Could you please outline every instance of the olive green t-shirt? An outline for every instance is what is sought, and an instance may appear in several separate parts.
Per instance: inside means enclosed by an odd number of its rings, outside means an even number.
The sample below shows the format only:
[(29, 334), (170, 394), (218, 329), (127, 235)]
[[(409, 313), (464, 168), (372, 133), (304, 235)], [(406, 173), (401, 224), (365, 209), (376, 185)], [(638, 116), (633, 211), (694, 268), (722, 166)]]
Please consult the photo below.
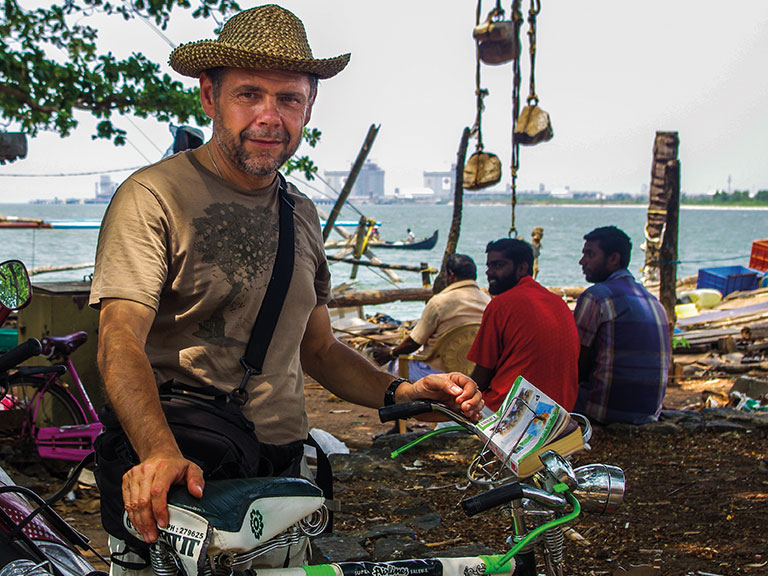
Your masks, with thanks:
[[(244, 373), (240, 363), (269, 281), (278, 245), (278, 178), (271, 186), (258, 190), (245, 190), (234, 187), (204, 168), (188, 150), (134, 173), (117, 190), (107, 210), (100, 231), (90, 303), (97, 308), (103, 298), (125, 299), (145, 304), (157, 312), (147, 340), (146, 351), (159, 384), (173, 378), (189, 384), (210, 384), (227, 391), (238, 386)], [(330, 275), (326, 261), (318, 215), (312, 202), (290, 184), (287, 191), (295, 203), (295, 261), (291, 284), (265, 360), (262, 376), (252, 376), (248, 388), (250, 399), (243, 411), (254, 423), (260, 440), (271, 443), (286, 443), (305, 438), (308, 426), (304, 406), (304, 386), (299, 350), (310, 312), (330, 299)]]

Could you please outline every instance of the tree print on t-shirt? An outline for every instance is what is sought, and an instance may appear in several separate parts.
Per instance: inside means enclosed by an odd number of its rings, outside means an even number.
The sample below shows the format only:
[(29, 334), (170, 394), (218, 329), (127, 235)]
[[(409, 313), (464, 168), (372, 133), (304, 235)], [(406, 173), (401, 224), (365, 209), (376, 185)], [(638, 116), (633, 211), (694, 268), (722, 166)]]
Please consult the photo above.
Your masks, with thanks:
[(213, 203), (205, 209), (206, 216), (193, 219), (197, 238), (193, 247), (204, 263), (214, 264), (223, 271), (226, 280), (232, 288), (208, 320), (202, 321), (194, 335), (218, 346), (241, 346), (245, 343), (226, 336), (226, 325), (225, 314), (230, 315), (246, 305), (246, 296), (237, 297), (250, 289), (265, 290), (273, 267), (278, 244), (279, 224), (278, 214), (258, 208), (248, 208), (240, 203)]

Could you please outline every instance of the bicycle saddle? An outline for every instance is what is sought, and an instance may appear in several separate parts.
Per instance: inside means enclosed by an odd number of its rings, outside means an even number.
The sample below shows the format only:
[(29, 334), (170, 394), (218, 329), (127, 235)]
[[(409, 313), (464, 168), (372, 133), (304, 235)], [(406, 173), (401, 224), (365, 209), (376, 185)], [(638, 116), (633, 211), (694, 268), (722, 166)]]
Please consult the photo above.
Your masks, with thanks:
[(46, 336), (41, 339), (42, 351), (42, 356), (49, 356), (56, 352), (63, 355), (68, 355), (75, 351), (80, 346), (87, 341), (88, 335), (86, 331), (80, 331), (62, 337)]

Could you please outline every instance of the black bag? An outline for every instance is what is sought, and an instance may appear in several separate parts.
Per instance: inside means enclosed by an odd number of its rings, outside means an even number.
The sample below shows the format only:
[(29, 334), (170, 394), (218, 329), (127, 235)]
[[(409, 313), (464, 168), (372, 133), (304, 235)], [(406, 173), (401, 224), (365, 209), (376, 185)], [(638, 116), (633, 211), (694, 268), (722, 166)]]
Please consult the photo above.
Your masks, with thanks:
[[(284, 445), (265, 444), (259, 441), (252, 422), (245, 418), (238, 406), (228, 400), (228, 394), (213, 387), (191, 387), (173, 380), (160, 386), (160, 399), (169, 426), (184, 457), (201, 467), (206, 480), (233, 478), (275, 476), (299, 476), (304, 443), (300, 441)], [(100, 411), (100, 418), (106, 429), (95, 441), (96, 457), (95, 475), (101, 495), (102, 526), (110, 534), (126, 541), (134, 547), (145, 548), (145, 544), (126, 531), (123, 525), (124, 505), (122, 494), (122, 476), (139, 461), (118, 421), (116, 415), (108, 405)]]

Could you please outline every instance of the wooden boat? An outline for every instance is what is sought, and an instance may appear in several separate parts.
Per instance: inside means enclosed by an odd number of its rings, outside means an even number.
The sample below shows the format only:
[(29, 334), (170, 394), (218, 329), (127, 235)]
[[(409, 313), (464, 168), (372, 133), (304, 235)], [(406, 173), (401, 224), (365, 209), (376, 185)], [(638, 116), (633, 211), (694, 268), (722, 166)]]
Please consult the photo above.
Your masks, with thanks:
[(51, 228), (50, 223), (37, 219), (28, 219), (10, 216), (8, 217), (0, 217), (0, 228)]
[(438, 239), (438, 232), (436, 229), (431, 237), (426, 238), (416, 239), (409, 242), (407, 241), (397, 241), (393, 242), (389, 241), (374, 240), (370, 240), (368, 244), (372, 249), (383, 249), (418, 250), (430, 250), (434, 248)]

